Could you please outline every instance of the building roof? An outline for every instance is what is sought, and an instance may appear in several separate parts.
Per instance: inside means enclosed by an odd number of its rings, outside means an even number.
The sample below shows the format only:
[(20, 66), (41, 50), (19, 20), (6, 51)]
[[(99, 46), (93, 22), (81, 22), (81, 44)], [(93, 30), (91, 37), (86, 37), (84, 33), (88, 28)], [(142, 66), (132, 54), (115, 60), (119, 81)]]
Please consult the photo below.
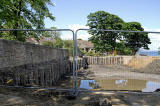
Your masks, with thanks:
[(79, 47), (80, 48), (93, 48), (94, 47), (93, 43), (90, 42), (86, 40), (77, 40), (77, 44)]
[(34, 39), (36, 38), (28, 37), (26, 40), (26, 42), (35, 43), (33, 44), (38, 44), (40, 43), (36, 40)]
[(55, 39), (51, 37), (42, 37), (42, 39), (41, 37), (39, 41), (41, 45), (42, 44), (44, 43), (42, 42), (50, 41), (51, 42), (55, 42)]

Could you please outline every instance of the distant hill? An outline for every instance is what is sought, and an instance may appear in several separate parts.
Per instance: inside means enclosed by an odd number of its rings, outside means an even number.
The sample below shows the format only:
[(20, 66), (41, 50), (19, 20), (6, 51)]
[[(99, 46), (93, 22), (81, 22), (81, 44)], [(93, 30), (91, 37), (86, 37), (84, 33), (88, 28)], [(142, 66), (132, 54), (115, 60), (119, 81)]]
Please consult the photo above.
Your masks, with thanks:
[(160, 53), (159, 55), (158, 50), (156, 51), (157, 50), (153, 51), (149, 51), (145, 50), (147, 51), (143, 50), (142, 51), (138, 51), (136, 54), (140, 55), (141, 53), (141, 55), (154, 56), (160, 56)]

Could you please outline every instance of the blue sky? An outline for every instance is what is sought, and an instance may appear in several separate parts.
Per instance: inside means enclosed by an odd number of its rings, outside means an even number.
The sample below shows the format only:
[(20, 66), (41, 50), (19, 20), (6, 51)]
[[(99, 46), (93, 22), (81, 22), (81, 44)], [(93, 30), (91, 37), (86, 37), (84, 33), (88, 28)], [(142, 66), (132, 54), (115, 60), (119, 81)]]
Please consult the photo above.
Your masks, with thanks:
[[(58, 28), (69, 28), (73, 29), (82, 28), (86, 28), (87, 18), (87, 14), (88, 16), (91, 12), (95, 12), (101, 10), (117, 15), (125, 21), (128, 22), (132, 21), (136, 21), (141, 23), (145, 30), (160, 31), (160, 0), (54, 0), (52, 1), (56, 4), (55, 5), (54, 7), (49, 7), (51, 12), (56, 18), (57, 19), (53, 22), (48, 19), (45, 20), (46, 29), (47, 28), (51, 28), (49, 27), (55, 26)], [(89, 35), (82, 33), (81, 32), (80, 37), (81, 38), (87, 39), (90, 35)], [(158, 39), (160, 42), (160, 36), (159, 38), (153, 37), (156, 41)], [(153, 47), (156, 48), (158, 47)]]
[(95, 12), (101, 10), (106, 11), (110, 13), (115, 14), (122, 18), (123, 20), (127, 22), (132, 21), (136, 21), (140, 22), (143, 26), (152, 29), (156, 29), (160, 28), (160, 4), (160, 0), (53, 0), (53, 1), (55, 4), (55, 6), (51, 8), (50, 9), (53, 14), (56, 18), (56, 21), (54, 22), (46, 21), (46, 27), (55, 26), (56, 26), (59, 28), (67, 28), (68, 25), (75, 24), (86, 25), (87, 19), (87, 15), (92, 12)]

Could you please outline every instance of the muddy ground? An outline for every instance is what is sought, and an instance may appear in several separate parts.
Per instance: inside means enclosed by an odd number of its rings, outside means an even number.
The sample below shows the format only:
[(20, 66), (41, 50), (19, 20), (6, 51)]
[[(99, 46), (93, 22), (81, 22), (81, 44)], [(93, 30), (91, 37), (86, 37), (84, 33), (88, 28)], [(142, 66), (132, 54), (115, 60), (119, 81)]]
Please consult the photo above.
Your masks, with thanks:
[[(0, 105), (3, 106), (9, 105), (12, 106), (16, 106), (20, 105), (20, 106), (24, 105), (31, 106), (79, 106), (97, 106), (101, 104), (105, 101), (109, 102), (110, 103), (114, 106), (140, 106), (144, 105), (151, 106), (159, 106), (160, 104), (160, 96), (159, 92), (149, 93), (144, 93), (138, 92), (140, 93), (130, 92), (114, 92), (108, 91), (102, 92), (98, 91), (90, 92), (79, 92), (78, 97), (77, 95), (76, 99), (72, 99), (68, 98), (69, 93), (61, 92), (55, 92), (52, 90), (42, 90), (44, 89), (39, 90), (35, 90), (12, 88), (2, 88), (1, 86), (0, 91)], [(99, 65), (93, 65), (88, 67), (90, 68), (86, 70), (80, 70), (79, 73), (79, 80), (82, 79), (95, 79), (93, 80), (102, 79), (132, 79), (149, 80), (153, 81), (160, 82), (160, 75), (158, 74), (152, 74), (141, 72), (137, 72), (139, 71), (129, 67), (118, 65), (111, 65), (107, 66)], [(73, 85), (72, 84), (71, 78), (68, 78), (62, 82), (61, 83), (58, 87), (69, 88)]]
[(66, 97), (66, 93), (57, 93), (53, 92), (48, 93), (47, 91), (42, 91), (38, 93), (35, 93), (35, 91), (30, 91), (30, 94), (28, 90), (21, 89), (17, 90), (9, 89), (1, 89), (0, 99), (1, 105), (2, 106), (44, 106), (99, 106), (100, 102), (106, 99), (113, 105), (111, 106), (144, 106), (142, 105), (151, 106), (159, 106), (160, 104), (160, 96), (158, 93), (146, 94), (130, 93), (112, 92), (90, 92), (80, 92), (76, 99), (69, 99)]
[(148, 73), (148, 70), (146, 70), (147, 72), (132, 68), (133, 67), (130, 67), (122, 65), (90, 65), (88, 69), (84, 71), (87, 72), (87, 76), (84, 77), (87, 79), (96, 79), (94, 80), (99, 79), (132, 79), (147, 80), (151, 81), (160, 82), (160, 74), (156, 73), (156, 75), (153, 71), (153, 73)]

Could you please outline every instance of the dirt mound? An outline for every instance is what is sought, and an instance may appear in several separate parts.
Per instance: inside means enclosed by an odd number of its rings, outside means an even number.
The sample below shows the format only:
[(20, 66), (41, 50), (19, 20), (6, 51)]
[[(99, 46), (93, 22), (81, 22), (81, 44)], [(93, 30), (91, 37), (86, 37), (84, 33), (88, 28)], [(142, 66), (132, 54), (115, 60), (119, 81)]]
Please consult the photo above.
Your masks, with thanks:
[(147, 73), (160, 74), (160, 57), (152, 56), (136, 56), (132, 58), (127, 65), (128, 66), (134, 69), (136, 69), (136, 71)]
[(160, 74), (160, 59), (155, 59), (157, 60), (154, 60), (145, 67), (141, 69), (140, 70), (140, 71), (149, 73)]
[(129, 61), (128, 65), (129, 67), (133, 67), (135, 69), (139, 69), (144, 68), (154, 60), (155, 59), (150, 56), (136, 56), (134, 57)]

